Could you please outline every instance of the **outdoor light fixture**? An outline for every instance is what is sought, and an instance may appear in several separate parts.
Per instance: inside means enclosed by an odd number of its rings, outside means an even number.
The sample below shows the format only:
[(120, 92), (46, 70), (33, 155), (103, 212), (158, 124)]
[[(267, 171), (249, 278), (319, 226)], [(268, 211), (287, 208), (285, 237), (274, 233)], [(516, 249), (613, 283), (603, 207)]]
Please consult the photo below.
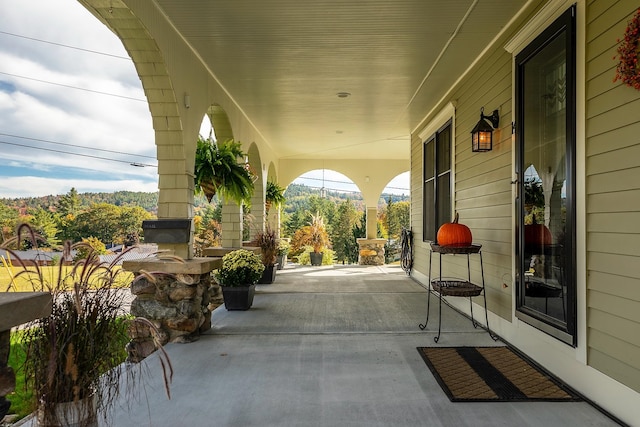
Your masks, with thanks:
[[(494, 110), (491, 116), (487, 116), (483, 115), (484, 107), (482, 107), (479, 121), (471, 132), (472, 136), (472, 152), (482, 152), (491, 151), (492, 149), (493, 130), (499, 126), (499, 114), (498, 110)], [(486, 123), (488, 119), (492, 124)]]

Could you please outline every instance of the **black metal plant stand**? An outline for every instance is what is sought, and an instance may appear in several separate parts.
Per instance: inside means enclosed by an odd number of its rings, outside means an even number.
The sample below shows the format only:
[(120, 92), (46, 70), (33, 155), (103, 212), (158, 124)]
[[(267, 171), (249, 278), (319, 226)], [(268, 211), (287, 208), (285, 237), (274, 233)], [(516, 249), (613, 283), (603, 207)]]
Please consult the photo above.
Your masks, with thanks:
[[(439, 318), (438, 333), (434, 340), (437, 344), (441, 334), (442, 312), (442, 296), (469, 297), (472, 324), (476, 329), (479, 324), (474, 320), (472, 297), (483, 295), (485, 312), (486, 328), (492, 339), (496, 340), (499, 338), (494, 335), (489, 328), (485, 285), (481, 250), (481, 245), (459, 246), (441, 246), (432, 243), (429, 262), (429, 271), (427, 311), (427, 316), (424, 324), (419, 325), (420, 329), (424, 330), (428, 324), (429, 316), (431, 288), (438, 293), (439, 299)], [(443, 280), (442, 275), (442, 256), (448, 254), (463, 254), (467, 255), (467, 262), (468, 278), (466, 281), (462, 280)], [(480, 258), (482, 285), (479, 286), (471, 282), (470, 263), (470, 254), (478, 254)], [(434, 252), (439, 254), (439, 279), (431, 280), (432, 262), (432, 256)]]

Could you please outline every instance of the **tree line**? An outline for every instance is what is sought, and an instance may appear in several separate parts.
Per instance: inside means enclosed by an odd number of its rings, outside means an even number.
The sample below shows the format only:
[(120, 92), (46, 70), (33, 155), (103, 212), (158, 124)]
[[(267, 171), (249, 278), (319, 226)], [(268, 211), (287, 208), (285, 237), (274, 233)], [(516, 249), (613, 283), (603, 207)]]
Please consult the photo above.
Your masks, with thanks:
[[(133, 192), (95, 193), (79, 193), (73, 188), (63, 195), (34, 198), (0, 199), (0, 223), (3, 241), (13, 237), (19, 224), (27, 223), (44, 239), (39, 246), (46, 248), (55, 248), (67, 240), (76, 242), (88, 239), (101, 242), (108, 246), (119, 244), (130, 246), (143, 241), (142, 220), (156, 218), (158, 193)], [(303, 185), (291, 184), (285, 193), (286, 201), (282, 207), (281, 224), (281, 237), (293, 237), (296, 231), (309, 223), (312, 214), (321, 214), (326, 226), (337, 263), (356, 263), (358, 258), (357, 238), (365, 237), (366, 223), (364, 201), (359, 193), (345, 193), (330, 191), (321, 194), (319, 189)], [(391, 255), (395, 252), (402, 228), (409, 225), (409, 197), (384, 194), (378, 203), (377, 236), (388, 240), (388, 251)], [(204, 247), (219, 245), (220, 241), (221, 203), (215, 197), (210, 204), (202, 197), (196, 197), (194, 204), (195, 252), (197, 256)], [(245, 239), (248, 239), (253, 219), (249, 210), (245, 208)]]
[[(366, 216), (364, 202), (360, 193), (320, 192), (320, 190), (302, 185), (292, 184), (287, 189), (285, 193), (286, 202), (282, 210), (282, 236), (293, 238), (297, 230), (309, 224), (312, 216), (319, 214), (325, 222), (336, 261), (340, 263), (356, 263), (358, 259), (358, 250), (357, 239), (366, 237)], [(402, 228), (409, 226), (410, 216), (410, 203), (408, 197), (389, 194), (382, 194), (378, 204), (378, 215), (376, 219), (377, 228), (376, 233), (377, 237), (387, 239), (386, 249), (387, 261), (392, 261), (399, 252), (399, 241)]]
[[(38, 246), (44, 248), (56, 248), (65, 241), (77, 242), (90, 237), (108, 245), (115, 244), (133, 245), (139, 243), (142, 232), (142, 220), (154, 218), (153, 213), (134, 203), (133, 201), (150, 199), (146, 193), (141, 193), (138, 197), (130, 197), (131, 202), (120, 205), (95, 200), (90, 193), (81, 195), (73, 187), (67, 194), (53, 197), (5, 200), (0, 204), (0, 223), (3, 241), (15, 236), (17, 225), (28, 224), (42, 239)], [(24, 241), (20, 249), (29, 249), (30, 241)], [(123, 196), (121, 192), (113, 197)], [(128, 192), (132, 196), (136, 194)]]

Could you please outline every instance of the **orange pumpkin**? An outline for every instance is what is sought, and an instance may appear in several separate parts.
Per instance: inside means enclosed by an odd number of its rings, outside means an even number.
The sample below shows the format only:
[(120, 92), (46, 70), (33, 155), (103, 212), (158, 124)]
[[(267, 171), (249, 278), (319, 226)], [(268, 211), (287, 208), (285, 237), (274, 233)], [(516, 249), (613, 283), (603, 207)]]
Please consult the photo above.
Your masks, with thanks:
[(437, 233), (437, 241), (440, 246), (470, 246), (472, 243), (472, 234), (470, 230), (466, 225), (458, 223), (459, 219), (459, 215), (456, 211), (455, 217), (452, 223), (444, 223), (439, 229)]
[(551, 245), (553, 240), (549, 228), (542, 224), (532, 224), (530, 225), (525, 225), (524, 229), (525, 239), (525, 246), (538, 246)]

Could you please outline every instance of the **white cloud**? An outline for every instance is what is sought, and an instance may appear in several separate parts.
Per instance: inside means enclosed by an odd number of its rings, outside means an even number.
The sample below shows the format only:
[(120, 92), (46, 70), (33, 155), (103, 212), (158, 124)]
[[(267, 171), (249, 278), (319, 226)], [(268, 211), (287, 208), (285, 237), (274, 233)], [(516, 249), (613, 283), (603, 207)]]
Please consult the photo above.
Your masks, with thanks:
[[(134, 168), (129, 165), (133, 162), (155, 164), (154, 132), (147, 103), (118, 97), (99, 94), (60, 85), (64, 85), (139, 99), (145, 98), (132, 61), (77, 50), (0, 33), (0, 134), (0, 174), (12, 185), (0, 184), (0, 197), (11, 197), (65, 193), (72, 187), (89, 191), (114, 191), (138, 188), (157, 189), (157, 170), (153, 168)], [(127, 54), (118, 38), (76, 1), (0, 0), (0, 28), (3, 32), (125, 57)], [(17, 144), (121, 160), (117, 162), (11, 145), (6, 143)], [(78, 146), (89, 146), (89, 150), (32, 140), (37, 139)], [(98, 149), (115, 151), (120, 153), (106, 153)], [(95, 179), (96, 171), (101, 173), (101, 179)], [(33, 177), (35, 170), (39, 176), (46, 175), (40, 178)], [(152, 156), (145, 159), (134, 155)], [(22, 181), (12, 179), (17, 174)]]

